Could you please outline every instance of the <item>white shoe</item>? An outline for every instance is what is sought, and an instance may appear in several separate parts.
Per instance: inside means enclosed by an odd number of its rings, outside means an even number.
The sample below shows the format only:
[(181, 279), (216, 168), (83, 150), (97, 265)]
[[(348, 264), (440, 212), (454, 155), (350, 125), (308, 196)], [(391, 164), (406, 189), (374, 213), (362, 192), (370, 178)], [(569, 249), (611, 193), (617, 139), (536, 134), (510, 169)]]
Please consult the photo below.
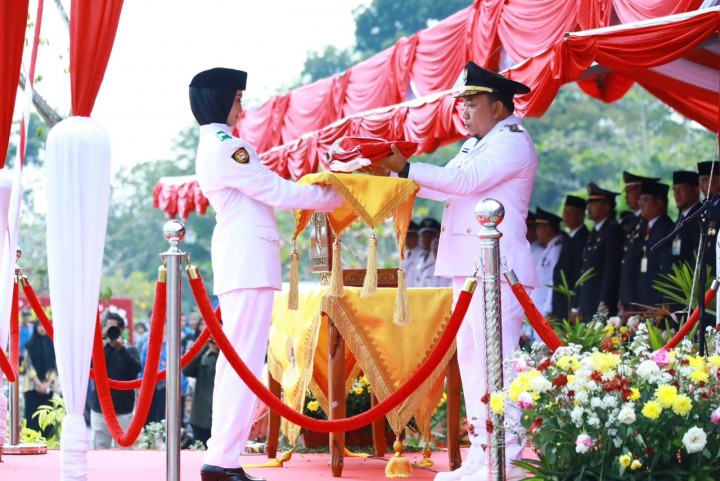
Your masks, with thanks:
[(459, 468), (453, 471), (445, 472), (440, 472), (436, 474), (434, 481), (459, 481), (464, 478), (473, 475), (486, 466), (486, 462), (472, 458), (467, 458)]
[[(521, 481), (528, 477), (527, 472), (522, 468), (515, 466), (508, 466), (506, 469), (506, 474), (505, 481)], [(488, 481), (489, 479), (487, 465), (483, 465), (479, 470), (472, 474), (460, 478), (460, 481)]]

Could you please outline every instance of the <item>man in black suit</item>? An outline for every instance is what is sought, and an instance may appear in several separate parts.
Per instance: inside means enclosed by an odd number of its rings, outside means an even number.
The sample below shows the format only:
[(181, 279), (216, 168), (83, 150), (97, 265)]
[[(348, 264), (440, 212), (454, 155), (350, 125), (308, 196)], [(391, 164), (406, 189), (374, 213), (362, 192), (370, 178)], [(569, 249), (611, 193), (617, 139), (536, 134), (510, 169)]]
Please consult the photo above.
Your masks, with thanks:
[(598, 309), (600, 303), (605, 304), (611, 316), (616, 314), (618, 301), (618, 284), (622, 249), (623, 231), (621, 226), (615, 221), (615, 198), (618, 194), (601, 188), (592, 182), (588, 187), (588, 215), (595, 224), (589, 236), (583, 251), (581, 273), (593, 268), (595, 274), (580, 287), (577, 300), (577, 308), (584, 322), (590, 322)]
[[(707, 161), (698, 163), (698, 169), (700, 186), (700, 190), (706, 199), (710, 199), (714, 196), (720, 193), (720, 162)], [(716, 207), (711, 207), (706, 214), (708, 222), (707, 237), (705, 248), (705, 265), (711, 267), (711, 276), (714, 277), (716, 270), (716, 253), (717, 231), (720, 226), (720, 208)]]
[[(699, 176), (696, 172), (688, 171), (675, 171), (673, 174), (673, 191), (674, 197), (678, 210), (678, 217), (676, 221), (675, 226), (679, 225), (682, 221), (697, 211), (700, 207), (699, 192), (700, 194), (699, 181)], [(671, 254), (672, 264), (676, 264), (682, 262), (687, 262), (692, 268), (695, 264), (695, 260), (700, 232), (700, 223), (694, 221), (685, 227), (683, 231), (676, 235), (672, 242)]]
[(651, 252), (651, 247), (671, 233), (674, 227), (674, 223), (667, 214), (667, 209), (669, 186), (660, 182), (642, 183), (642, 190), (640, 202), (645, 227), (642, 244), (642, 254), (638, 276), (637, 303), (648, 306), (655, 306), (663, 302), (663, 295), (653, 287), (653, 283), (660, 280), (660, 276), (668, 273), (671, 267), (672, 247), (670, 243), (666, 243)]
[(623, 178), (626, 204), (629, 210), (621, 212), (619, 222), (623, 228), (626, 236), (630, 235), (640, 220), (641, 216), (640, 211), (639, 200), (641, 193), (641, 184), (644, 182), (655, 182), (661, 180), (658, 178), (644, 177), (624, 171)]
[[(562, 218), (563, 222), (568, 229), (568, 236), (564, 241), (558, 261), (553, 272), (553, 286), (560, 286), (562, 282), (562, 273), (564, 273), (569, 287), (573, 288), (581, 273), (582, 253), (589, 235), (589, 231), (585, 225), (585, 218), (586, 200), (576, 196), (568, 195), (565, 200)], [(553, 290), (552, 299), (552, 315), (558, 319), (569, 319), (569, 305), (567, 295)]]

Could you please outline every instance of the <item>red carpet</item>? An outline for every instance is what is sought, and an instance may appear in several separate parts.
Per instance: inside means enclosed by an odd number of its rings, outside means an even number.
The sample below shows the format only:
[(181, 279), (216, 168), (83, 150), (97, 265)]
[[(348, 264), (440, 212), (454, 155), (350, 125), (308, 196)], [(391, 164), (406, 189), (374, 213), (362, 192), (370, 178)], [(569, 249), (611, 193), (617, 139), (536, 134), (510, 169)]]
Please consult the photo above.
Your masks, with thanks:
[[(98, 450), (88, 452), (88, 481), (166, 481), (166, 456), (164, 451), (144, 451)], [(60, 450), (51, 450), (46, 455), (4, 456), (0, 465), (0, 481), (51, 481), (60, 479)], [(293, 454), (292, 459), (283, 468), (249, 469), (250, 474), (264, 477), (269, 481), (305, 481), (333, 478), (328, 465), (329, 454)], [(386, 458), (345, 458), (342, 479), (352, 481), (361, 480), (384, 480), (384, 469), (390, 454), (386, 454)], [(181, 481), (200, 481), (199, 472), (204, 452), (196, 451), (181, 451)], [(434, 452), (432, 458), (436, 465), (432, 468), (414, 468), (412, 480), (431, 480), (437, 471), (448, 470), (448, 457), (446, 452)], [(266, 455), (244, 456), (243, 463), (261, 464), (267, 462)], [(423, 456), (419, 453), (409, 453), (408, 457), (413, 462), (420, 461)]]

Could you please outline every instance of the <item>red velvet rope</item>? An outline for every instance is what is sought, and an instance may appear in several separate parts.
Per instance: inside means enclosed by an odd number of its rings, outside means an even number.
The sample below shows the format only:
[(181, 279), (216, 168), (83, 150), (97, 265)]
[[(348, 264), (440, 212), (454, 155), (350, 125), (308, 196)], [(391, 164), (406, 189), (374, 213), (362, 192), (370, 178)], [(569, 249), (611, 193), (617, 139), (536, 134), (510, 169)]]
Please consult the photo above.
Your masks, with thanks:
[(559, 338), (549, 323), (539, 311), (521, 283), (515, 283), (510, 286), (515, 296), (523, 308), (528, 319), (531, 325), (538, 334), (542, 340), (553, 352), (558, 348), (565, 345)]
[(1, 347), (0, 349), (0, 368), (7, 378), (9, 382), (17, 382), (18, 378), (19, 354), (19, 337), (18, 314), (18, 285), (14, 282), (10, 320), (10, 339), (9, 360)]
[[(27, 282), (24, 286), (24, 291), (29, 302), (40, 322), (46, 329), (51, 339), (54, 339), (54, 334), (53, 327), (39, 301), (31, 285)], [(210, 336), (210, 332), (205, 329), (187, 352), (181, 357), (181, 368), (189, 364), (202, 349), (205, 345)], [(135, 380), (129, 381), (122, 381), (113, 379), (109, 379), (109, 384), (110, 388), (120, 390), (126, 390), (137, 389), (141, 387), (142, 377)], [(158, 285), (162, 285), (162, 291), (156, 290), (156, 303), (153, 313), (160, 307), (157, 303), (158, 293), (163, 297), (162, 305), (166, 305), (165, 301), (166, 291), (164, 282), (158, 282)], [(164, 369), (157, 374), (157, 383), (166, 380), (166, 370)], [(91, 368), (90, 375), (91, 379), (95, 379), (95, 371)], [(151, 356), (150, 341), (148, 343), (148, 358)], [(159, 348), (156, 355), (160, 357), (161, 348)], [(163, 306), (162, 316), (164, 320), (165, 308)], [(152, 324), (151, 322), (151, 332), (150, 337), (152, 338)]]
[[(700, 317), (700, 309), (696, 308), (695, 310), (685, 323), (672, 338), (668, 341), (663, 348), (669, 350), (677, 346), (678, 343), (687, 336), (694, 327)], [(705, 293), (705, 305), (707, 306), (712, 302), (716, 295), (716, 291), (712, 287)]]
[(250, 389), (271, 409), (291, 422), (316, 432), (337, 432), (354, 430), (381, 418), (408, 397), (432, 372), (442, 360), (455, 338), (472, 298), (472, 292), (461, 292), (447, 327), (432, 352), (412, 376), (395, 392), (369, 410), (354, 417), (331, 420), (318, 420), (298, 413), (286, 405), (260, 382), (242, 361), (222, 330), (222, 326), (214, 314), (201, 277), (194, 279), (188, 279), (199, 309), (219, 347), (231, 365)]

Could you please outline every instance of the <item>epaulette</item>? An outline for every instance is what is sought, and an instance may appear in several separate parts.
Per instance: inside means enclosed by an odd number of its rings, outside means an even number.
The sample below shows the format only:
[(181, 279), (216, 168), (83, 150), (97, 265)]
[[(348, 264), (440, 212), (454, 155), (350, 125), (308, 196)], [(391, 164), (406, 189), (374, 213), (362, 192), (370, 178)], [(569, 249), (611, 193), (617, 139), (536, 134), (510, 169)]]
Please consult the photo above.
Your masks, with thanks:
[(517, 124), (507, 124), (509, 125), (504, 125), (512, 132), (525, 132), (525, 130), (521, 125)]
[(232, 139), (232, 137), (225, 132), (223, 131), (218, 131), (217, 130), (216, 135), (220, 140), (222, 142)]

